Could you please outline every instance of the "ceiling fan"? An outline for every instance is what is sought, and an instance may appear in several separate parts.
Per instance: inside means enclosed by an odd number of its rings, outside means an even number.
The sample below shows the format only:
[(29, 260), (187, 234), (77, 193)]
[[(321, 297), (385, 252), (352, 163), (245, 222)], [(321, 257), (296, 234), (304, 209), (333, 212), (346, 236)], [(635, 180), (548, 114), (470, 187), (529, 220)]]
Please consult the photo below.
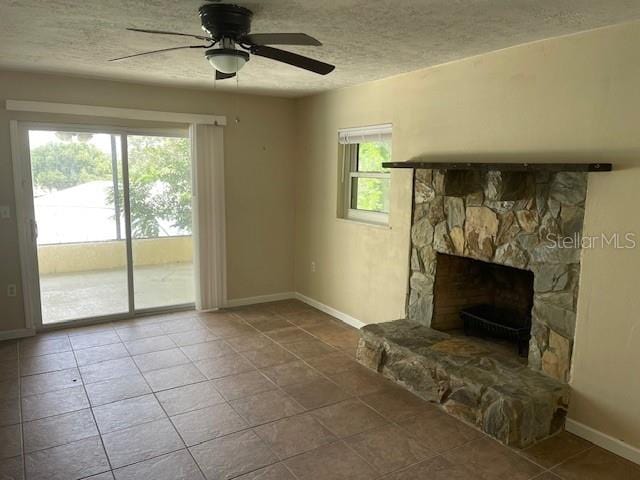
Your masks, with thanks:
[(269, 46), (278, 45), (322, 46), (321, 41), (303, 33), (250, 33), (253, 12), (247, 8), (232, 4), (214, 3), (204, 5), (199, 8), (199, 14), (205, 35), (198, 35), (158, 30), (131, 28), (126, 30), (145, 33), (191, 37), (206, 42), (206, 45), (192, 45), (167, 48), (129, 55), (109, 60), (118, 61), (140, 56), (181, 49), (205, 49), (205, 56), (216, 71), (216, 80), (232, 78), (249, 60), (251, 55), (260, 56), (301, 68), (324, 76), (334, 70), (335, 66), (298, 54)]

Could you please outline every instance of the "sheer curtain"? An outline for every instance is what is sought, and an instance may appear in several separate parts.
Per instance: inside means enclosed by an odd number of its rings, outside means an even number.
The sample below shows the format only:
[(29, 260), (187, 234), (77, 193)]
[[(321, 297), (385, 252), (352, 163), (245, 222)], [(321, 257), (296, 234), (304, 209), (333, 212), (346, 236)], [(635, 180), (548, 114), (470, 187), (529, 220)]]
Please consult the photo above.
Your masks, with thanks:
[(206, 124), (191, 124), (190, 129), (193, 169), (193, 224), (196, 306), (197, 310), (210, 310), (222, 307), (226, 301), (226, 265), (224, 167), (223, 127)]

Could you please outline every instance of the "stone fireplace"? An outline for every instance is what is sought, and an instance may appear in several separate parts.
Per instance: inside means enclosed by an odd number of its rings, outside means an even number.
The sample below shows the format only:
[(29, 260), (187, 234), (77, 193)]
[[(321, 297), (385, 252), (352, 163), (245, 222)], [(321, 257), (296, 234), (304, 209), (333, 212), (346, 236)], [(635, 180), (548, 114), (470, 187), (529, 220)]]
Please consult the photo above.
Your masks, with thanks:
[(574, 172), (524, 172), (416, 170), (414, 181), (414, 207), (413, 212), (410, 291), (406, 318), (431, 327), (434, 311), (434, 287), (438, 264), (437, 253), (451, 254), (531, 271), (534, 279), (531, 337), (529, 348), (529, 367), (566, 383), (569, 378), (575, 323), (575, 308), (578, 292), (580, 248), (564, 248), (560, 242), (561, 237), (576, 238), (582, 235), (586, 189), (586, 174)]
[[(405, 319), (363, 327), (357, 355), (360, 362), (375, 369), (423, 397), (439, 403), (449, 412), (473, 424), (507, 444), (524, 447), (563, 428), (568, 398), (568, 389), (575, 325), (580, 263), (580, 246), (563, 244), (562, 238), (579, 238), (582, 232), (587, 173), (560, 171), (500, 171), (415, 169), (414, 176), (409, 287)], [(512, 346), (510, 351), (504, 350), (504, 338), (483, 338), (482, 343), (464, 335), (463, 313), (483, 305), (483, 312), (508, 312), (505, 323), (525, 322), (528, 339), (524, 339), (523, 359)]]

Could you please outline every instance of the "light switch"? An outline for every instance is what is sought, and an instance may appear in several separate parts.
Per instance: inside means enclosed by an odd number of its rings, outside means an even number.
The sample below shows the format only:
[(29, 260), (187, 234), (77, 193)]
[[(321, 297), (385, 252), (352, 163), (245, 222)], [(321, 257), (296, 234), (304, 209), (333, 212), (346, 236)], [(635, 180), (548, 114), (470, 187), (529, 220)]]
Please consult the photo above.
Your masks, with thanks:
[(1, 206), (0, 207), (0, 218), (3, 219), (10, 219), (11, 216), (10, 211), (10, 207), (5, 205)]

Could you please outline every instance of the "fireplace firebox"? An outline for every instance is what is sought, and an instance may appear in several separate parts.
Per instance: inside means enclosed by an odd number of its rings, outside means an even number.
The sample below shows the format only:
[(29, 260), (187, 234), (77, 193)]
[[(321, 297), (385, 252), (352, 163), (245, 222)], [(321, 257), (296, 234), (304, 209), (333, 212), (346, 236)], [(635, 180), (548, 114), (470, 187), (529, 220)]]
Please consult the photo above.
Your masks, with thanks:
[(438, 253), (436, 259), (436, 272), (434, 290), (434, 308), (431, 327), (449, 333), (480, 337), (487, 341), (492, 341), (504, 348), (505, 344), (510, 343), (513, 351), (523, 357), (527, 357), (531, 326), (531, 312), (533, 305), (533, 286), (534, 278), (532, 272), (507, 266), (490, 263), (465, 257)]

